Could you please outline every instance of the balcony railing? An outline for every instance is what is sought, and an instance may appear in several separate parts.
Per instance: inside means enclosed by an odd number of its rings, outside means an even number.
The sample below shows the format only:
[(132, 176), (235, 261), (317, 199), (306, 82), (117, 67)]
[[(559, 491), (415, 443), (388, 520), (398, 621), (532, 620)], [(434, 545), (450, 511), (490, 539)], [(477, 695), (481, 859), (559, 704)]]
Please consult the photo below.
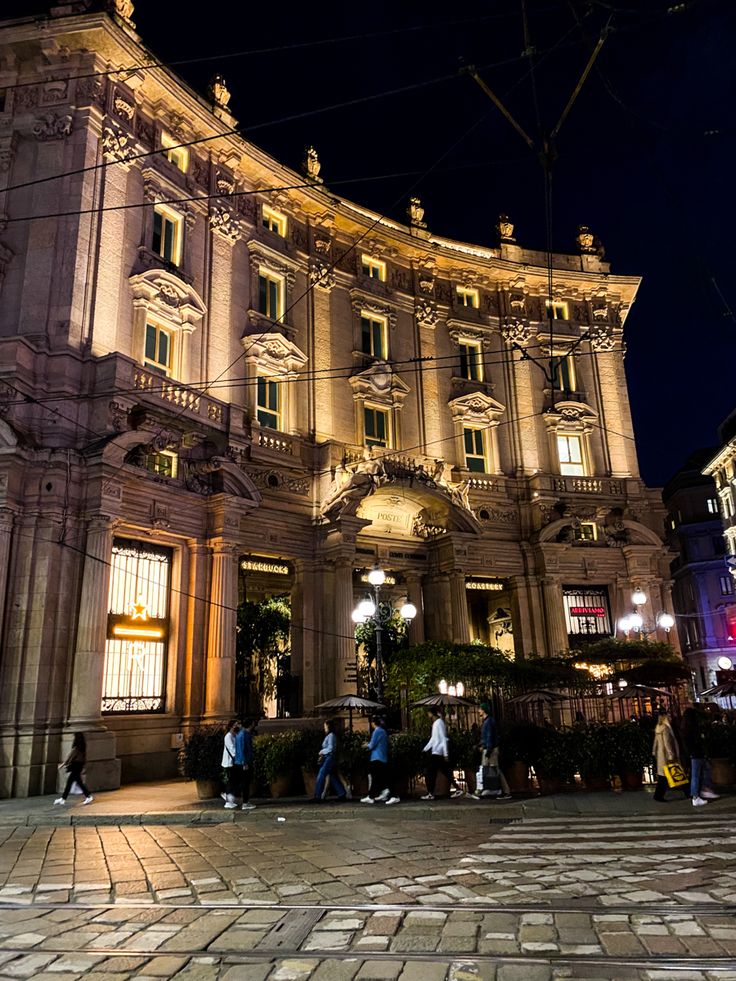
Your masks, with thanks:
[(605, 494), (613, 496), (623, 496), (625, 491), (624, 482), (620, 480), (585, 477), (578, 477), (566, 476), (566, 477), (553, 477), (553, 488), (556, 493), (582, 493)]
[(217, 428), (224, 428), (227, 423), (227, 404), (203, 394), (165, 376), (139, 367), (134, 371), (134, 388), (143, 393), (149, 398), (168, 403), (179, 409), (198, 416)]

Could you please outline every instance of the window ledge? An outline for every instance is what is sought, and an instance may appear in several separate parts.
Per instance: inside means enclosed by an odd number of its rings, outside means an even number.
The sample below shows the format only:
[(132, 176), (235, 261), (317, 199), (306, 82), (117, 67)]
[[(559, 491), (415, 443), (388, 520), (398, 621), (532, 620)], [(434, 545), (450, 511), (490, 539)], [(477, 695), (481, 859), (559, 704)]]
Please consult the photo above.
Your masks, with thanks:
[(177, 265), (161, 256), (157, 253), (145, 247), (139, 247), (138, 252), (138, 258), (133, 273), (135, 275), (150, 269), (164, 269), (181, 280), (181, 281), (190, 286), (193, 284), (194, 277), (187, 274)]
[(453, 391), (452, 398), (455, 398), (459, 395), (481, 392), (489, 395), (493, 393), (495, 387), (490, 381), (466, 379), (460, 376), (453, 376), (451, 379), (451, 384)]
[(289, 341), (293, 341), (296, 329), (292, 326), (279, 320), (274, 320), (259, 311), (252, 308), (247, 311), (247, 321), (243, 336), (244, 337), (255, 334), (266, 333), (279, 333)]

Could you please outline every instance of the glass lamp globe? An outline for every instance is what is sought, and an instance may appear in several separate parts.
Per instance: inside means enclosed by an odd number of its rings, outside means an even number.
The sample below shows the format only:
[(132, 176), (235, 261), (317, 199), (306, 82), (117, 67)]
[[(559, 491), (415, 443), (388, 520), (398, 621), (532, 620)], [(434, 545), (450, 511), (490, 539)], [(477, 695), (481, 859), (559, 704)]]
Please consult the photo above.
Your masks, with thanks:
[(458, 696), (463, 697), (465, 693), (464, 683), (458, 682), (455, 687), (456, 687), (456, 691)]
[(352, 611), (352, 621), (357, 624), (361, 624), (365, 622), (365, 619), (361, 611), (357, 608)]
[(724, 670), (731, 670), (733, 666), (733, 661), (725, 655), (718, 658), (717, 663), (719, 669)]
[(368, 573), (368, 580), (371, 585), (375, 587), (379, 587), (384, 584), (386, 576), (384, 571), (380, 568), (376, 567)]
[(413, 603), (407, 602), (400, 607), (400, 614), (403, 619), (410, 622), (417, 616), (417, 610)]
[(632, 602), (635, 606), (640, 606), (645, 604), (647, 599), (646, 595), (642, 589), (635, 589), (632, 594), (631, 598)]
[(365, 598), (358, 604), (357, 611), (365, 620), (373, 616), (376, 608), (374, 602), (369, 598)]
[(620, 630), (624, 633), (628, 633), (632, 628), (631, 619), (631, 615), (627, 615), (618, 620), (618, 626)]
[(438, 685), (438, 689), (441, 694), (447, 694), (448, 689), (448, 685), (446, 679), (441, 679)]
[(632, 613), (629, 617), (629, 621), (632, 629), (636, 630), (640, 630), (643, 625), (643, 619), (640, 614), (636, 613)]
[(669, 631), (674, 626), (675, 622), (674, 618), (669, 612), (661, 612), (657, 619), (657, 623), (660, 628)]

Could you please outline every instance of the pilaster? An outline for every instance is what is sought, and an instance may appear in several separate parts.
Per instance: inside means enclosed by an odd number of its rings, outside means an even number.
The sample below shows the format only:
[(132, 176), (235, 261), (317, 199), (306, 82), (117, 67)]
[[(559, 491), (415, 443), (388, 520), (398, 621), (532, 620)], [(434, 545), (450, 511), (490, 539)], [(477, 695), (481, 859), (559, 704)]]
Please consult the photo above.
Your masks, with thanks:
[(568, 639), (564, 613), (562, 590), (560, 578), (551, 576), (546, 576), (541, 581), (547, 640), (547, 652), (549, 656), (557, 656), (568, 649)]
[(209, 721), (226, 721), (234, 710), (235, 660), (237, 601), (237, 557), (238, 547), (231, 543), (218, 541), (213, 544), (205, 691), (205, 715)]

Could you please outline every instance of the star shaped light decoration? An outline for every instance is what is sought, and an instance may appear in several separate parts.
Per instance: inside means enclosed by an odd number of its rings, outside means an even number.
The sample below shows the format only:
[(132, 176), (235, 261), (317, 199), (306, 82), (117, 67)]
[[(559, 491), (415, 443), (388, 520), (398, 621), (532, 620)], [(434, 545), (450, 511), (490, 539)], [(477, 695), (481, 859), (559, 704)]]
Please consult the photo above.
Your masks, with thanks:
[(137, 601), (131, 607), (131, 619), (145, 621), (148, 617), (147, 605), (143, 602), (140, 596)]

